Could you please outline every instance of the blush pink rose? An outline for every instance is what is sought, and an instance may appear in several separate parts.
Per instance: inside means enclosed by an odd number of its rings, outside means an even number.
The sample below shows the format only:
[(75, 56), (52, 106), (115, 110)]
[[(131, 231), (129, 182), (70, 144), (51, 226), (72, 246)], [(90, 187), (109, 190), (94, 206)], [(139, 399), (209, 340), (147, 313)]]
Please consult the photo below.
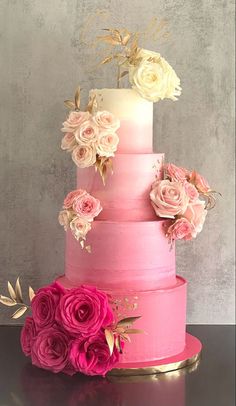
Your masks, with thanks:
[(99, 130), (98, 126), (91, 120), (87, 120), (89, 121), (84, 121), (80, 126), (75, 132), (75, 137), (78, 143), (81, 144), (91, 144), (96, 142), (98, 136)]
[(195, 238), (197, 234), (201, 232), (204, 224), (207, 213), (207, 210), (205, 209), (205, 205), (203, 201), (198, 200), (194, 203), (192, 203), (188, 205), (187, 210), (183, 213), (183, 217), (184, 217), (192, 224), (193, 228), (192, 237)]
[(67, 133), (66, 133), (62, 140), (61, 145), (61, 149), (64, 150), (72, 151), (75, 146), (77, 145), (75, 137), (73, 133), (69, 132)]
[(73, 209), (79, 217), (81, 217), (86, 220), (89, 221), (93, 221), (94, 217), (95, 217), (100, 213), (102, 209), (100, 201), (89, 194), (87, 193), (75, 199), (73, 205)]
[(96, 160), (96, 149), (94, 145), (93, 144), (89, 145), (83, 144), (84, 145), (79, 145), (73, 149), (72, 155), (72, 159), (76, 165), (80, 168), (90, 167), (91, 166), (95, 164)]
[(70, 337), (64, 332), (54, 327), (49, 327), (51, 328), (46, 328), (40, 331), (37, 336), (33, 343), (31, 356), (32, 364), (38, 367), (49, 370), (55, 373), (62, 372), (71, 375), (75, 372), (71, 366), (69, 359), (69, 355)]
[(75, 216), (73, 220), (70, 223), (70, 228), (74, 237), (78, 240), (81, 238), (85, 238), (87, 234), (91, 229), (91, 223), (88, 221), (80, 217)]
[(86, 111), (87, 112), (77, 111), (72, 111), (67, 119), (63, 124), (62, 132), (73, 132), (85, 121), (89, 120), (90, 116), (90, 113)]
[(30, 356), (31, 354), (31, 350), (33, 341), (36, 336), (36, 327), (33, 318), (28, 316), (29, 317), (26, 317), (24, 325), (21, 331), (21, 336), (20, 338), (22, 350), (26, 356)]
[(119, 138), (117, 134), (108, 130), (103, 130), (105, 131), (100, 132), (96, 146), (98, 155), (102, 157), (110, 157), (114, 156), (115, 151), (116, 152), (119, 141)]
[(199, 194), (196, 188), (193, 184), (188, 182), (189, 181), (185, 181), (184, 184), (185, 190), (187, 195), (188, 195), (190, 203), (191, 202), (193, 202), (197, 200), (199, 196)]
[(73, 206), (74, 201), (78, 198), (86, 194), (87, 192), (85, 190), (81, 189), (77, 189), (68, 193), (64, 201), (63, 205), (64, 209), (71, 209)]
[(120, 120), (111, 113), (107, 111), (99, 111), (93, 116), (93, 120), (96, 124), (98, 126), (105, 129), (112, 130), (115, 132), (120, 126)]
[(91, 336), (87, 338), (78, 338), (74, 341), (72, 343), (70, 350), (70, 360), (75, 370), (77, 370), (87, 375), (98, 375), (105, 376), (107, 372), (111, 370), (119, 360), (119, 352), (115, 346), (112, 355), (110, 354), (109, 348), (106, 341), (104, 333), (100, 332), (95, 336)]
[(78, 288), (72, 289), (61, 298), (56, 317), (57, 321), (71, 334), (79, 334), (85, 337), (96, 334), (101, 328), (110, 325), (113, 321), (113, 314), (108, 302), (108, 298), (106, 294), (97, 290), (95, 287), (89, 286), (82, 286)]
[(190, 182), (192, 182), (198, 190), (199, 192), (204, 193), (208, 192), (210, 191), (210, 187), (208, 183), (205, 178), (195, 171), (192, 171), (190, 177)]
[(31, 303), (32, 313), (33, 318), (35, 323), (38, 328), (44, 328), (49, 327), (53, 325), (55, 321), (55, 312), (58, 305), (61, 297), (64, 292), (62, 288), (58, 284), (54, 283), (38, 290)]
[(163, 180), (161, 181), (156, 181), (153, 186), (153, 188), (150, 194), (151, 202), (154, 209), (157, 215), (157, 216), (169, 218), (174, 218), (175, 215), (181, 214), (185, 211), (189, 202), (189, 198), (187, 195), (183, 184), (179, 182), (172, 182), (168, 180)]
[(164, 166), (165, 170), (168, 176), (171, 180), (172, 181), (180, 182), (184, 182), (187, 178), (190, 173), (187, 169), (180, 167), (170, 163), (169, 163)]
[(178, 219), (168, 228), (167, 232), (167, 236), (168, 236), (170, 240), (182, 240), (180, 239), (188, 240), (192, 239), (193, 231), (194, 233), (194, 229), (193, 225), (185, 218), (183, 217)]

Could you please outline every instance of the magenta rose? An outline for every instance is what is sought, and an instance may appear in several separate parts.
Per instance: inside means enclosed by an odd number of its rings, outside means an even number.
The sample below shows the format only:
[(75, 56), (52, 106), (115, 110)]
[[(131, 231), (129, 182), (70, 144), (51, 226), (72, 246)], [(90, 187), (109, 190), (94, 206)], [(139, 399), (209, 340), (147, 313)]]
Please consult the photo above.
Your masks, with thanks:
[(38, 367), (49, 370), (55, 373), (62, 372), (71, 375), (75, 372), (71, 365), (69, 361), (69, 353), (70, 339), (68, 335), (64, 332), (52, 327), (48, 328), (45, 328), (40, 331), (37, 336), (33, 343), (31, 356), (32, 360), (32, 364)]
[(202, 193), (206, 193), (210, 191), (210, 187), (208, 183), (205, 178), (195, 171), (192, 171), (190, 177), (190, 182), (193, 183), (198, 190), (198, 191)]
[(193, 231), (194, 233), (194, 228), (192, 224), (185, 218), (184, 217), (179, 219), (178, 219), (168, 228), (167, 232), (167, 236), (168, 236), (170, 240), (182, 240), (180, 239), (188, 240), (192, 239)]
[(183, 215), (192, 225), (193, 227), (192, 237), (195, 238), (197, 234), (201, 232), (203, 227), (207, 213), (204, 202), (200, 200), (198, 200), (194, 203), (189, 204), (186, 210)]
[(22, 350), (26, 356), (30, 356), (31, 354), (31, 350), (34, 337), (35, 339), (36, 333), (36, 327), (33, 318), (28, 316), (29, 317), (26, 317), (24, 325), (21, 331), (21, 335), (20, 338)]
[(108, 371), (110, 371), (119, 360), (119, 352), (115, 346), (112, 355), (110, 354), (109, 348), (106, 341), (104, 333), (100, 332), (96, 336), (92, 336), (85, 338), (80, 337), (73, 341), (70, 350), (70, 359), (71, 363), (75, 369), (87, 375), (98, 375), (105, 376)]
[(186, 169), (175, 165), (170, 163), (169, 163), (165, 165), (165, 170), (168, 177), (173, 181), (180, 182), (184, 182), (187, 178), (190, 172)]
[(106, 294), (97, 290), (95, 287), (87, 286), (82, 286), (78, 288), (72, 289), (61, 298), (56, 317), (57, 321), (71, 334), (79, 334), (83, 336), (98, 334), (97, 333), (100, 329), (113, 323), (113, 315), (108, 302), (108, 298)]
[(102, 208), (99, 200), (95, 198), (88, 193), (82, 195), (75, 199), (73, 204), (73, 208), (77, 215), (88, 221), (93, 221), (94, 217), (95, 217), (101, 212)]
[(181, 214), (185, 211), (189, 202), (189, 198), (185, 191), (184, 185), (179, 182), (172, 182), (168, 180), (163, 180), (161, 181), (157, 181), (153, 184), (153, 188), (150, 194), (151, 202), (154, 209), (157, 215), (158, 216), (168, 218), (174, 218), (175, 215)]
[(55, 313), (56, 309), (59, 304), (60, 298), (63, 295), (64, 291), (57, 283), (52, 283), (54, 284), (49, 285), (38, 290), (31, 303), (32, 311), (32, 315), (35, 323), (37, 327), (42, 328), (49, 327), (53, 325), (55, 321)]
[(69, 209), (73, 207), (74, 200), (86, 194), (87, 192), (85, 190), (81, 189), (77, 189), (70, 192), (69, 192), (64, 200), (63, 206), (65, 209)]

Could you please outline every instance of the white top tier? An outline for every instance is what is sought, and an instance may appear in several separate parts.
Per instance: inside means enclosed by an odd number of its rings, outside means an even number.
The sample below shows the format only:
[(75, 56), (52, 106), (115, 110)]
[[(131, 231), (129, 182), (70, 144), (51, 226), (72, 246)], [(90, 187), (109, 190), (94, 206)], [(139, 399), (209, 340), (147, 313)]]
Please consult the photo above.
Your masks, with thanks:
[(118, 152), (123, 153), (152, 153), (153, 123), (153, 103), (144, 99), (133, 89), (94, 89), (90, 91), (90, 96), (96, 95), (97, 106), (99, 111), (105, 110), (109, 111), (119, 118), (121, 126), (117, 132), (119, 136), (120, 140), (118, 148)]

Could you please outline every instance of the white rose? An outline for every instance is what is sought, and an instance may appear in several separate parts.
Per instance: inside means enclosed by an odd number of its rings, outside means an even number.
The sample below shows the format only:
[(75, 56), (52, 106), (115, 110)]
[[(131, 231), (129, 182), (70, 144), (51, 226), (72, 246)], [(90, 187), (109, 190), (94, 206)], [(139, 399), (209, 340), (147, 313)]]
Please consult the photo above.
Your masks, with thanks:
[(156, 102), (165, 98), (169, 98), (173, 100), (177, 100), (177, 96), (181, 94), (180, 80), (173, 69), (161, 55), (154, 52), (141, 49), (138, 54), (138, 58), (142, 58), (140, 62), (135, 66), (129, 66), (129, 79), (132, 86), (144, 98), (151, 101)]
[(93, 143), (97, 140), (98, 132), (99, 134), (99, 129), (97, 125), (91, 120), (89, 120), (84, 122), (80, 125), (80, 126), (75, 132), (75, 137), (76, 139), (79, 144), (89, 144)]
[(65, 134), (61, 142), (61, 149), (64, 150), (72, 151), (75, 146), (77, 145), (74, 134), (71, 132), (69, 132)]
[(119, 142), (119, 138), (118, 135), (114, 132), (106, 131), (105, 130), (100, 132), (96, 146), (98, 155), (102, 157), (109, 157), (114, 156), (114, 152), (118, 149), (117, 148)]
[(63, 210), (59, 212), (58, 220), (60, 225), (64, 227), (65, 231), (67, 230), (70, 224), (71, 218), (71, 212), (68, 210)]
[(77, 216), (75, 216), (73, 220), (70, 222), (70, 226), (72, 233), (77, 240), (79, 240), (79, 238), (81, 238), (85, 239), (85, 238), (87, 234), (91, 229), (91, 223), (88, 221)]
[(107, 111), (98, 111), (93, 117), (94, 122), (100, 127), (111, 130), (116, 131), (120, 126), (120, 122), (118, 118), (116, 117), (111, 113)]
[(95, 164), (96, 160), (96, 150), (94, 146), (95, 145), (89, 145), (83, 144), (85, 145), (79, 145), (75, 148), (74, 149), (72, 153), (72, 158), (74, 162), (78, 167), (82, 168), (89, 167)]

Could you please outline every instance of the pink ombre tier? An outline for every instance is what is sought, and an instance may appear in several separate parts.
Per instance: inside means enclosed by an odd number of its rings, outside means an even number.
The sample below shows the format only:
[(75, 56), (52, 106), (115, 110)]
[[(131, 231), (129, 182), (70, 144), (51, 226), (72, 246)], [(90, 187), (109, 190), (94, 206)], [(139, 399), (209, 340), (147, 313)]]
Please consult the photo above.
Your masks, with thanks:
[(153, 150), (153, 142), (152, 144), (153, 133), (152, 122), (135, 122), (132, 120), (124, 119), (120, 119), (120, 127), (117, 131), (119, 138), (118, 153), (151, 153)]
[(162, 166), (163, 168), (164, 154), (116, 154), (113, 160), (113, 174), (108, 174), (104, 187), (100, 174), (92, 167), (81, 169), (77, 168), (77, 187), (87, 190), (91, 194), (100, 200), (102, 205), (103, 209), (97, 219), (99, 220), (122, 221), (143, 221), (156, 220), (156, 216), (151, 204), (149, 195), (151, 186), (155, 178), (162, 179), (163, 175)]
[(94, 285), (100, 288), (121, 290), (125, 289), (150, 290), (171, 286), (175, 283), (176, 279), (175, 266), (175, 252), (174, 245), (170, 251), (170, 245), (165, 235), (165, 228), (168, 224), (168, 220), (161, 221), (139, 222), (126, 222), (94, 221), (92, 228), (88, 235), (86, 243), (91, 245), (92, 249), (91, 255), (87, 251), (81, 249), (79, 242), (73, 237), (70, 231), (67, 232), (65, 268), (65, 275), (68, 280), (75, 285), (86, 284)]
[[(135, 323), (135, 328), (144, 330), (145, 333), (132, 335), (131, 342), (126, 344), (122, 355), (118, 367), (122, 368), (126, 364), (130, 364), (134, 366), (139, 363), (154, 361), (170, 357), (180, 353), (184, 350), (186, 334), (185, 330), (186, 318), (186, 281), (178, 276), (175, 281), (167, 287), (161, 289), (144, 291), (139, 289), (128, 289), (124, 285), (122, 291), (110, 290), (106, 289), (107, 283), (104, 279), (104, 287), (100, 281), (100, 288), (111, 295), (112, 301), (116, 303), (118, 307), (118, 317), (121, 318), (133, 316), (142, 316)], [(69, 280), (62, 277), (58, 280), (64, 287), (69, 288), (75, 286), (67, 281)]]

